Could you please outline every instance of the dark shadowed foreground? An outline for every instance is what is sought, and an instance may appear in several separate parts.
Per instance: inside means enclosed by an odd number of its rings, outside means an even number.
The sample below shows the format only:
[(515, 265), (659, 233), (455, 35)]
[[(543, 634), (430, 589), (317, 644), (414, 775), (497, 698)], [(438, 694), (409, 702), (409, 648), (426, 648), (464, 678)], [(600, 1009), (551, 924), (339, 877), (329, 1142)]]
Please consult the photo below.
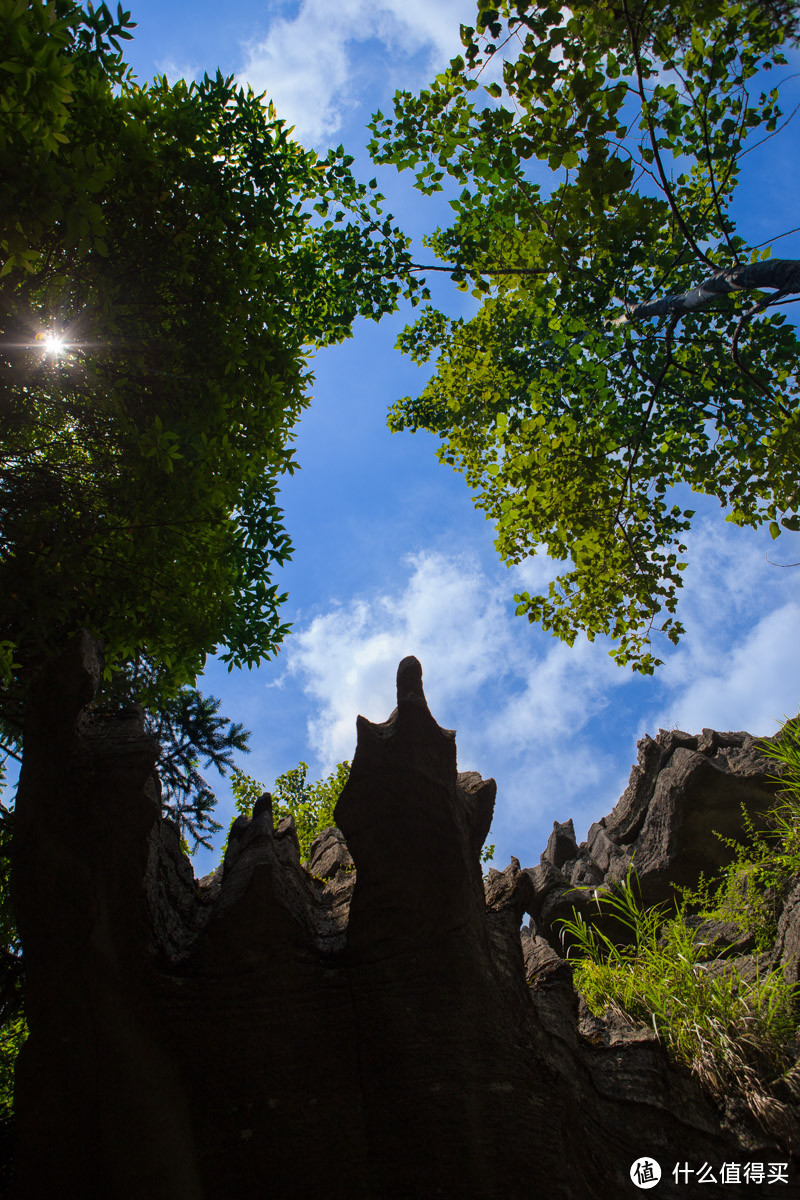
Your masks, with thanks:
[[(664, 735), (643, 745), (628, 793), (579, 849), (569, 823), (557, 826), (539, 867), (493, 872), (484, 891), (478, 856), (492, 817), (495, 784), (457, 770), (455, 735), (435, 724), (424, 699), (419, 662), (409, 657), (399, 665), (397, 709), (384, 725), (358, 718), (358, 747), (336, 814), (339, 828), (319, 837), (305, 870), (290, 819), (274, 830), (268, 795), (234, 825), (223, 867), (198, 885), (172, 825), (160, 818), (154, 743), (143, 734), (139, 709), (101, 720), (88, 709), (101, 670), (95, 645), (83, 635), (53, 664), (31, 707), (17, 809), (15, 882), (19, 929), (24, 946), (30, 1035), (19, 1061), (17, 1196), (23, 1200), (236, 1200), (240, 1197), (476, 1197), (599, 1200), (639, 1194), (628, 1176), (633, 1159), (650, 1155), (663, 1165), (657, 1196), (789, 1195), (798, 1181), (790, 1161), (790, 1186), (675, 1185), (671, 1166), (790, 1160), (791, 1154), (736, 1112), (715, 1107), (689, 1073), (671, 1066), (654, 1034), (593, 1019), (579, 1003), (551, 921), (574, 902), (566, 887), (620, 876), (635, 849), (646, 899), (660, 899), (669, 878), (688, 882), (719, 848), (707, 828), (734, 827), (741, 798), (756, 812), (772, 799), (767, 765), (746, 735)], [(797, 972), (798, 929), (784, 928), (785, 970)]]

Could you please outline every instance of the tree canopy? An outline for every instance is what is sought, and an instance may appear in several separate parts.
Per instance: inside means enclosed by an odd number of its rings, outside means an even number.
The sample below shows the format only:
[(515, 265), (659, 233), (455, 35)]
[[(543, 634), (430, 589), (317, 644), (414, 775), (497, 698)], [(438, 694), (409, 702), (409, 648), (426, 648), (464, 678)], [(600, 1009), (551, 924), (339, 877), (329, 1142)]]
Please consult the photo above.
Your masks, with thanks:
[[(146, 705), (146, 726), (160, 744), (164, 808), (198, 846), (220, 827), (210, 815), (215, 798), (199, 767), (226, 770), (249, 738), (242, 726), (217, 715), (220, 703), (191, 688), (209, 653), (218, 650), (230, 666), (255, 665), (277, 652), (288, 627), (280, 621), (281, 594), (272, 576), (293, 550), (278, 501), (280, 477), (295, 470), (292, 444), (294, 424), (309, 398), (308, 352), (347, 337), (357, 316), (379, 319), (404, 296), (414, 301), (425, 291), (411, 273), (407, 239), (382, 213), (377, 183), (358, 183), (342, 146), (321, 158), (297, 144), (270, 104), (219, 74), (196, 83), (136, 82), (123, 61), (121, 43), (130, 37), (130, 13), (57, 0), (0, 0), (0, 500), (0, 749), (19, 756), (26, 695), (37, 670), (78, 629), (87, 628), (103, 642), (107, 676), (98, 706), (119, 705), (133, 696)], [(10, 901), (9, 868), (14, 813), (0, 803), (0, 1141), (10, 1112), (13, 1063), (25, 1032), (21, 987), (23, 963)]]
[[(317, 836), (335, 824), (334, 813), (337, 801), (348, 779), (351, 765), (349, 761), (339, 762), (328, 776), (314, 783), (308, 780), (309, 765), (301, 761), (297, 766), (278, 776), (270, 794), (275, 828), (286, 817), (291, 817), (294, 822), (303, 862), (308, 859), (310, 848)], [(250, 819), (257, 801), (267, 790), (264, 785), (238, 768), (233, 768), (231, 786), (238, 815)]]
[(409, 271), (407, 240), (382, 214), (376, 185), (356, 182), (342, 147), (322, 159), (295, 142), (271, 105), (219, 74), (196, 83), (138, 83), (124, 66), (120, 46), (132, 24), (120, 7), (114, 20), (105, 5), (85, 12), (67, 0), (0, 0), (0, 90), (0, 172), (4, 180), (0, 214), (0, 661), (5, 689), (0, 710), (7, 729), (18, 728), (28, 680), (75, 629), (86, 627), (103, 640), (108, 671), (127, 670), (151, 706), (194, 680), (208, 653), (217, 650), (231, 666), (254, 665), (276, 652), (285, 633), (274, 572), (292, 552), (278, 502), (278, 479), (294, 469), (293, 427), (309, 396), (308, 351), (348, 336), (356, 316), (378, 318), (421, 288)]
[[(162, 793), (162, 808), (177, 824), (189, 853), (193, 853), (201, 846), (211, 850), (211, 837), (223, 827), (211, 816), (217, 797), (199, 769), (202, 764), (205, 770), (212, 766), (223, 776), (233, 764), (233, 751), (248, 752), (250, 733), (239, 723), (217, 715), (222, 702), (213, 696), (203, 696), (194, 689), (184, 688), (175, 696), (162, 701), (157, 711), (149, 713), (145, 723), (146, 731), (157, 739), (161, 752), (157, 767)], [(187, 845), (190, 835), (193, 839), (193, 846)]]
[(781, 111), (781, 75), (799, 33), (796, 4), (724, 0), (594, 0), (480, 3), (474, 27), (462, 27), (463, 54), (421, 94), (397, 93), (393, 115), (373, 118), (373, 158), (416, 171), (416, 185), (427, 194), (456, 183), (455, 222), (426, 239), (445, 271), (482, 301), (473, 319), (451, 319), (430, 306), (400, 337), (399, 347), (420, 364), (435, 358), (436, 373), (418, 398), (401, 399), (389, 412), (391, 429), (430, 430), (441, 437), (439, 458), (460, 471), (497, 530), (496, 548), (509, 565), (543, 552), (555, 560), (553, 580), (543, 595), (518, 594), (518, 611), (571, 644), (579, 631), (613, 638), (613, 658), (647, 674), (658, 664), (651, 631), (677, 642), (684, 629), (676, 614), (693, 512), (689, 490), (716, 498), (736, 525), (800, 530), (800, 409), (798, 405), (796, 332), (779, 306), (800, 296), (800, 260), (772, 258), (772, 244), (786, 229), (755, 246), (737, 222), (736, 189), (749, 162), (763, 175), (765, 217), (778, 166), (764, 170), (764, 152), (746, 157), (785, 129), (791, 114)]

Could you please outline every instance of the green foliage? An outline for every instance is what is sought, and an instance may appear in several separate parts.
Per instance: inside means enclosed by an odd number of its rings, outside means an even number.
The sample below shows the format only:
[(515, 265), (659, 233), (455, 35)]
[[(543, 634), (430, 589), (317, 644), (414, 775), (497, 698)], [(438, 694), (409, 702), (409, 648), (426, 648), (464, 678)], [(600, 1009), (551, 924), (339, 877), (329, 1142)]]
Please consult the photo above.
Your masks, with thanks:
[(5, 1121), (14, 1114), (14, 1075), (17, 1057), (28, 1034), (27, 1024), (24, 1015), (20, 1015), (0, 1027), (0, 1122)]
[[(147, 665), (145, 704), (152, 709), (192, 681), (215, 649), (230, 666), (255, 665), (277, 652), (288, 627), (278, 619), (282, 596), (271, 578), (292, 550), (277, 501), (280, 475), (294, 471), (293, 428), (308, 398), (307, 351), (346, 338), (357, 315), (378, 318), (420, 287), (408, 273), (407, 239), (381, 214), (379, 193), (354, 179), (342, 146), (322, 160), (293, 141), (272, 107), (219, 74), (197, 84), (135, 83), (113, 50), (112, 36), (125, 37), (126, 13), (116, 23), (63, 2), (0, 0), (0, 16), (11, 50), (0, 66), (12, 83), (0, 109), (0, 170), (6, 183), (0, 202), (0, 247), (5, 263), (0, 281), (0, 670), (7, 681), (0, 714), (18, 729), (29, 678), (75, 629), (87, 627), (104, 641), (108, 676), (136, 660)], [(62, 338), (63, 347), (40, 340), (45, 333)]]
[[(208, 653), (219, 652), (230, 667), (256, 664), (276, 653), (288, 628), (278, 618), (283, 597), (271, 579), (293, 550), (277, 501), (280, 476), (295, 469), (292, 431), (307, 401), (309, 352), (347, 337), (357, 316), (378, 319), (406, 295), (414, 303), (425, 291), (409, 272), (408, 241), (382, 213), (376, 185), (356, 182), (342, 146), (322, 159), (298, 145), (271, 106), (218, 73), (197, 84), (134, 81), (119, 48), (133, 26), (127, 12), (62, 0), (0, 0), (0, 496), (0, 745), (17, 754), (28, 688), (39, 667), (80, 627), (103, 641), (107, 674), (97, 704), (112, 706), (136, 695), (161, 746), (166, 807), (196, 844), (208, 845), (213, 797), (199, 764), (225, 769), (248, 735), (217, 715), (218, 702), (191, 689)], [(0, 1098), (9, 1096), (11, 1066), (22, 1037), (21, 960), (10, 899), (7, 862), (14, 812), (0, 810)]]
[(765, 830), (757, 829), (746, 807), (741, 805), (745, 843), (717, 834), (733, 853), (733, 860), (711, 881), (701, 880), (697, 890), (686, 893), (686, 900), (703, 915), (730, 922), (737, 926), (743, 936), (753, 936), (756, 950), (765, 951), (774, 944), (779, 916), (788, 891), (800, 875), (800, 717), (786, 720), (776, 741), (763, 742), (760, 747), (763, 754), (782, 764), (783, 773), (772, 777), (782, 785), (775, 806), (765, 816)]
[(759, 748), (765, 756), (781, 764), (781, 772), (772, 777), (780, 786), (780, 803), (774, 811), (774, 826), (786, 845), (790, 845), (795, 853), (800, 853), (800, 775), (800, 715), (785, 720), (775, 740), (761, 743)]
[(782, 791), (770, 815), (768, 834), (760, 834), (746, 818), (747, 846), (724, 839), (735, 851), (734, 861), (713, 881), (702, 879), (695, 890), (682, 889), (682, 899), (671, 916), (664, 905), (644, 909), (638, 897), (633, 867), (616, 890), (597, 894), (598, 914), (612, 918), (630, 934), (630, 944), (621, 944), (576, 912), (561, 925), (573, 941), (574, 981), (593, 1013), (601, 1016), (608, 1008), (653, 1027), (674, 1057), (694, 1071), (718, 1099), (732, 1091), (742, 1097), (756, 1117), (773, 1133), (784, 1133), (784, 1112), (774, 1093), (774, 1081), (787, 1075), (793, 1066), (800, 1013), (800, 984), (788, 985), (780, 967), (758, 975), (752, 983), (743, 978), (733, 963), (712, 955), (715, 947), (705, 944), (689, 915), (735, 923), (743, 934), (754, 936), (756, 954), (774, 946), (778, 917), (789, 886), (800, 876), (800, 717), (786, 722), (777, 741), (761, 745), (764, 752), (783, 764)]
[(563, 922), (564, 930), (573, 937), (576, 956), (574, 980), (592, 1012), (601, 1016), (608, 1007), (653, 1027), (675, 1059), (694, 1071), (713, 1094), (721, 1100), (736, 1092), (748, 1105), (755, 1116), (776, 1133), (780, 1127), (783, 1108), (772, 1093), (771, 1082), (789, 1072), (794, 1064), (793, 1048), (797, 1031), (800, 985), (788, 985), (779, 968), (748, 982), (732, 966), (713, 971), (707, 960), (707, 949), (687, 923), (684, 909), (667, 919), (663, 908), (643, 909), (635, 893), (631, 869), (615, 895), (604, 895), (599, 906), (629, 929), (634, 941), (622, 947), (579, 916)]
[(330, 775), (314, 784), (308, 781), (308, 765), (302, 762), (276, 779), (273, 790), (273, 811), (276, 823), (290, 815), (294, 820), (303, 859), (307, 858), (312, 843), (318, 835), (331, 826), (335, 825), (334, 809), (349, 776), (351, 762), (345, 761), (338, 764)]
[[(766, 310), (800, 288), (800, 263), (770, 263), (770, 245), (752, 246), (737, 231), (732, 205), (745, 153), (783, 128), (779, 91), (767, 73), (786, 62), (783, 45), (797, 42), (796, 6), (782, 3), (672, 0), (668, 4), (541, 1), (479, 6), (475, 27), (461, 27), (465, 52), (421, 94), (397, 93), (393, 116), (373, 118), (373, 158), (416, 172), (416, 186), (427, 194), (442, 189), (445, 174), (460, 187), (453, 225), (426, 239), (456, 283), (483, 301), (475, 318), (450, 320), (432, 307), (402, 333), (397, 346), (419, 363), (436, 360), (436, 372), (419, 397), (400, 400), (389, 412), (390, 429), (428, 430), (440, 436), (439, 460), (459, 471), (497, 531), (496, 548), (508, 564), (545, 552), (553, 561), (553, 580), (542, 595), (518, 594), (518, 611), (571, 645), (579, 631), (613, 638), (612, 657), (646, 674), (661, 662), (650, 645), (652, 629), (676, 643), (684, 630), (676, 614), (693, 512), (676, 488), (715, 497), (739, 526), (800, 529), (800, 412), (797, 380), (798, 340), (783, 316)], [(728, 272), (727, 295), (697, 290)], [(548, 165), (551, 183), (533, 182), (533, 161)], [(484, 75), (502, 66), (502, 86)]]
[(45, 3), (40, 0), (0, 0), (0, 173), (4, 182), (0, 205), (0, 278), (17, 269), (33, 273), (40, 255), (36, 245), (50, 223), (68, 205), (75, 205), (74, 220), (98, 227), (93, 198), (98, 189), (97, 160), (90, 147), (83, 156), (70, 149), (71, 107), (83, 90), (95, 88), (104, 79), (119, 85), (127, 73), (121, 57), (120, 40), (130, 40), (131, 16), (118, 5), (116, 22), (104, 2), (87, 13), (70, 0)]
[[(335, 824), (334, 813), (335, 806), (349, 776), (350, 763), (345, 761), (338, 764), (325, 779), (313, 783), (308, 781), (309, 766), (305, 762), (277, 777), (271, 794), (273, 817), (276, 825), (286, 817), (293, 817), (299, 841), (302, 859), (307, 860), (311, 845), (318, 835)], [(237, 768), (233, 768), (231, 775), (231, 786), (237, 811), (242, 816), (251, 817), (255, 803), (267, 790), (263, 785)]]
[(146, 714), (146, 730), (158, 739), (161, 749), (157, 768), (162, 788), (162, 807), (178, 826), (183, 836), (194, 838), (191, 854), (200, 846), (211, 849), (211, 838), (222, 826), (211, 816), (217, 797), (199, 770), (201, 759), (205, 770), (212, 766), (223, 776), (233, 763), (233, 751), (249, 752), (248, 742), (250, 735), (240, 723), (228, 722), (228, 718), (216, 716), (221, 703), (217, 698), (204, 696), (195, 690), (186, 688), (165, 703), (158, 712)]

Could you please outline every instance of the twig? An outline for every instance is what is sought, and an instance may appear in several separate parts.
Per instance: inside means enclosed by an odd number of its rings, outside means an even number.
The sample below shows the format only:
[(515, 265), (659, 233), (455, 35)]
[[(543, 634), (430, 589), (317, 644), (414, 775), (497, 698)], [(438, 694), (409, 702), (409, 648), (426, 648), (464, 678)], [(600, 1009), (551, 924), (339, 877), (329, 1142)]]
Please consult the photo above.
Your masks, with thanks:
[(800, 103), (798, 103), (787, 118), (774, 130), (768, 134), (761, 140), (747, 147), (747, 149), (743, 150), (738, 157), (742, 157), (753, 150), (757, 149), (779, 133), (793, 120), (800, 108)]
[(757, 378), (749, 369), (744, 366), (739, 357), (738, 348), (738, 342), (740, 334), (746, 322), (778, 300), (783, 295), (780, 291), (756, 303), (741, 316), (738, 322), (732, 338), (730, 348), (731, 356), (739, 372), (753, 383), (770, 400), (772, 396), (770, 389)]
[(637, 78), (638, 90), (661, 185), (670, 208), (685, 238), (697, 257), (716, 270), (716, 264), (698, 246), (681, 213), (667, 179), (660, 154), (656, 135), (645, 94), (644, 84), (638, 40), (631, 21), (627, 0), (623, 0), (623, 7), (630, 36)]
[(667, 373), (672, 363), (672, 342), (675, 329), (680, 318), (674, 314), (669, 323), (665, 337), (665, 343), (667, 350), (667, 355), (657, 380), (641, 425), (637, 437), (621, 491), (614, 518), (614, 524), (618, 523), (621, 509), (632, 475), (644, 433), (655, 403)]
[(751, 247), (753, 249), (759, 249), (763, 246), (770, 244), (794, 233), (800, 232), (800, 226), (791, 229), (781, 234), (771, 238), (766, 239), (766, 240)]

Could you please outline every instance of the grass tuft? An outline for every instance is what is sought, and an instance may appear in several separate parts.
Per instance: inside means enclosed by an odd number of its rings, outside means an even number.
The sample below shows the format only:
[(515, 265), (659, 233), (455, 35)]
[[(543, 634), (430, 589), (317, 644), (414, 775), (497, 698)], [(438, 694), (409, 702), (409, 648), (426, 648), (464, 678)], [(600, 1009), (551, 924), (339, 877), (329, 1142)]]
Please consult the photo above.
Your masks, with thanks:
[[(796, 1137), (796, 1116), (786, 1101), (800, 1101), (798, 1025), (800, 1018), (800, 984), (787, 981), (781, 967), (760, 970), (759, 959), (773, 947), (782, 904), (791, 886), (800, 879), (800, 717), (785, 723), (777, 741), (761, 746), (763, 752), (783, 765), (779, 798), (769, 816), (767, 833), (757, 833), (747, 819), (748, 844), (731, 843), (735, 860), (713, 881), (703, 881), (695, 891), (684, 890), (673, 906), (643, 907), (633, 866), (617, 887), (595, 893), (600, 918), (612, 917), (631, 933), (630, 944), (620, 945), (576, 910), (560, 923), (573, 942), (569, 955), (573, 964), (575, 985), (596, 1017), (611, 1011), (652, 1027), (674, 1060), (687, 1066), (721, 1104), (730, 1098), (743, 1102), (764, 1129), (785, 1143)], [(704, 940), (692, 916), (733, 922), (755, 940), (755, 978), (744, 977), (735, 959), (726, 959)]]

